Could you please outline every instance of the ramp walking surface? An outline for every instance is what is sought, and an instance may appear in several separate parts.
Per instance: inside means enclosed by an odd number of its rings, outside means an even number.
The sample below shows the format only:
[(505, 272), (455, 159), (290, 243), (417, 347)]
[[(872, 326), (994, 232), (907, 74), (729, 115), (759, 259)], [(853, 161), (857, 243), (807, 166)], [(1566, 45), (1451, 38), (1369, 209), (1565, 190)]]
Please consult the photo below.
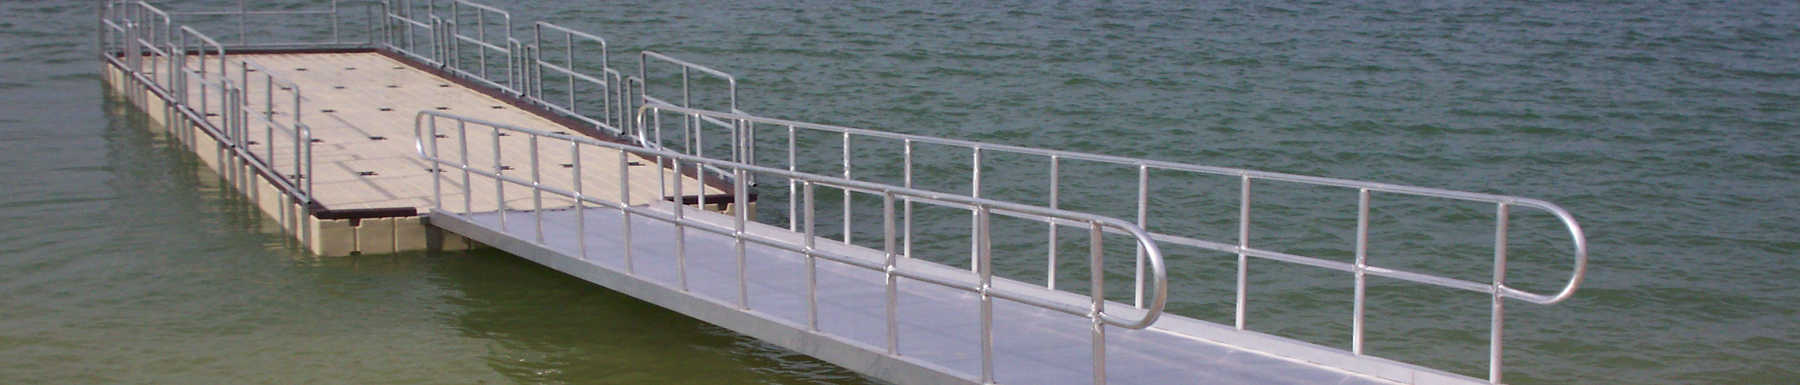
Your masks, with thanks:
[[(1106, 327), (1106, 368), (1109, 384), (1385, 384), (1389, 381), (1148, 328), (1140, 330)], [(431, 223), (593, 282), (594, 268), (624, 275), (627, 270), (619, 210), (602, 208), (564, 209), (541, 211), (515, 211), (462, 214), (434, 210)], [(745, 272), (748, 310), (738, 310), (739, 293), (735, 242), (730, 236), (688, 228), (685, 232), (686, 296), (803, 332), (810, 330), (806, 292), (806, 257), (795, 252), (746, 241)], [(1020, 384), (1092, 384), (1091, 324), (1084, 318), (996, 298), (994, 309), (994, 369), (996, 382)], [(920, 366), (973, 382), (981, 374), (979, 295), (902, 277), (898, 284), (898, 355)], [(887, 351), (885, 277), (882, 273), (821, 258), (816, 261), (818, 332), (826, 341), (878, 353)], [(681, 291), (675, 225), (642, 215), (631, 216), (631, 276), (641, 284)], [(818, 249), (878, 263), (885, 260), (884, 252), (819, 238)], [(746, 224), (747, 233), (802, 244), (804, 234), (754, 222)], [(697, 210), (685, 210), (686, 217), (731, 229), (731, 216)], [(901, 260), (905, 263), (941, 265), (947, 274), (968, 271), (921, 260)], [(856, 369), (858, 364), (825, 354), (818, 357)], [(715, 323), (702, 315), (690, 314), (688, 305), (670, 308)], [(611, 288), (643, 298), (632, 286)], [(578, 217), (584, 217), (585, 234), (577, 233)], [(996, 278), (996, 285), (1026, 285)], [(670, 205), (645, 206), (667, 212)], [(1061, 292), (1076, 301), (1087, 298)], [(1109, 307), (1126, 308), (1124, 304), (1108, 303)]]

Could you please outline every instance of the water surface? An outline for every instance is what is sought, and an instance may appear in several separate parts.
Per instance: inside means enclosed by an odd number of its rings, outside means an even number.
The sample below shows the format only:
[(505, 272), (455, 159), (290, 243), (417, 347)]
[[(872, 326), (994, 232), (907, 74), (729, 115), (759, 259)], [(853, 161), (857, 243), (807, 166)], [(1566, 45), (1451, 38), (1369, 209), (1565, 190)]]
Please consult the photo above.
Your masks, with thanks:
[[(1789, 363), (1800, 361), (1800, 264), (1800, 64), (1800, 9), (1794, 3), (1685, 2), (1681, 3), (1288, 3), (1252, 6), (1170, 3), (850, 4), (815, 2), (520, 4), (508, 6), (518, 21), (547, 19), (608, 37), (616, 66), (635, 69), (635, 51), (652, 49), (739, 75), (741, 108), (763, 115), (937, 136), (1533, 197), (1563, 204), (1589, 229), (1593, 262), (1588, 282), (1573, 300), (1547, 308), (1512, 301), (1508, 307), (1507, 380), (1517, 383), (1783, 383), (1800, 375)], [(92, 53), (93, 8), (86, 2), (7, 2), (0, 12), (0, 215), (0, 367), (0, 383), (220, 382), (489, 383), (834, 383), (867, 381), (857, 375), (648, 305), (497, 252), (314, 258), (295, 248), (179, 146), (155, 133), (126, 104), (106, 98)], [(1485, 374), (1487, 303), (1482, 295), (1377, 281), (1371, 290), (1370, 349), (1374, 354), (1478, 376)], [(1348, 279), (1345, 275), (1260, 264), (1254, 268), (1251, 328), (1331, 346), (1348, 346)], [(1372, 258), (1480, 280), (1491, 262), (1491, 207), (1468, 205), (1433, 209), (1393, 208), (1445, 224), (1438, 229), (1397, 218)], [(1345, 256), (1355, 196), (1275, 187), (1252, 241), (1320, 255)], [(1231, 257), (1195, 253), (1178, 255), (1172, 313), (1229, 323)], [(1234, 185), (1192, 181), (1183, 194), (1156, 198), (1194, 202), (1194, 215), (1151, 219), (1152, 226), (1190, 226), (1231, 241)], [(1514, 278), (1534, 290), (1551, 288), (1564, 272), (1567, 254), (1553, 232), (1524, 236)], [(1094, 170), (1065, 193), (1095, 198), (1087, 209), (1127, 218), (1131, 174)], [(1042, 171), (1024, 163), (991, 172), (993, 186), (1036, 186)], [(1027, 250), (1043, 233), (1020, 228), (997, 248)], [(1041, 261), (1000, 261), (1003, 275), (1033, 276)], [(953, 190), (965, 171), (944, 167), (923, 176)], [(1039, 199), (1036, 190), (996, 188), (996, 198)], [(166, 9), (200, 9), (219, 4), (176, 2)], [(879, 174), (883, 160), (857, 159)], [(924, 252), (967, 249), (947, 242)], [(956, 154), (927, 159), (953, 165)]]

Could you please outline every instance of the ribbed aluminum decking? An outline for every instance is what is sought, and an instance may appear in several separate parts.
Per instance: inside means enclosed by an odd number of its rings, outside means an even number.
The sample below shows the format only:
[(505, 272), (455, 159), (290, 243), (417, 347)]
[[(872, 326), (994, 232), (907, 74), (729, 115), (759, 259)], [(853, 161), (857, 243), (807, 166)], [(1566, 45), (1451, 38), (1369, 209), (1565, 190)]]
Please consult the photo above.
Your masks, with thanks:
[[(632, 273), (625, 269), (622, 223), (617, 210), (586, 209), (584, 226), (577, 226), (573, 209), (542, 211), (544, 243), (534, 243), (539, 218), (532, 211), (509, 211), (505, 227), (495, 212), (460, 214), (443, 210), (431, 212), (431, 224), (625, 294), (873, 376), (902, 383), (979, 383), (979, 296), (929, 283), (901, 279), (898, 303), (898, 356), (885, 355), (883, 274), (838, 263), (818, 263), (818, 331), (808, 328), (805, 256), (761, 245), (747, 248), (748, 310), (737, 309), (738, 291), (732, 238), (694, 230), (686, 235), (687, 291), (679, 288), (673, 224), (636, 215), (632, 221)], [(1107, 381), (1114, 384), (1384, 384), (1392, 382), (1321, 365), (1276, 357), (1247, 347), (1232, 346), (1152, 328), (1141, 330), (1109, 328), (1106, 343)], [(1088, 319), (997, 299), (993, 320), (1007, 326), (994, 328), (994, 380), (1001, 384), (1093, 384)], [(832, 251), (880, 264), (885, 255), (880, 251), (828, 241), (817, 244)], [(747, 230), (761, 236), (799, 241), (800, 234), (767, 225), (750, 225)], [(687, 218), (730, 227), (731, 217), (717, 213), (689, 211)], [(922, 268), (937, 268), (945, 275), (970, 274), (967, 270), (916, 260), (903, 260)], [(1087, 298), (1042, 289), (1045, 298), (1082, 304)], [(579, 255), (578, 238), (587, 241), (588, 255)], [(1020, 282), (996, 282), (1000, 285), (1038, 288)], [(652, 208), (672, 215), (667, 204)], [(577, 227), (587, 228), (586, 234), (574, 233)], [(1166, 315), (1163, 323), (1179, 322)]]

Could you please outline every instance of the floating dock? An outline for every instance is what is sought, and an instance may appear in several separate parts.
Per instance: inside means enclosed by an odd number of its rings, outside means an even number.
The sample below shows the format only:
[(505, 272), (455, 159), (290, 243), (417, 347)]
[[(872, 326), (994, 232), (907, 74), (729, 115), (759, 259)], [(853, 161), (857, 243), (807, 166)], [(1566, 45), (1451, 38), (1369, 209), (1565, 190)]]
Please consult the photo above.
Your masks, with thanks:
[[(106, 84), (141, 110), (314, 254), (329, 256), (491, 246), (636, 298), (880, 379), (905, 384), (1174, 384), (1265, 384), (1498, 383), (1502, 381), (1505, 301), (1552, 304), (1572, 296), (1585, 274), (1586, 236), (1570, 214), (1554, 204), (1533, 199), (1195, 165), (938, 138), (768, 118), (737, 109), (736, 78), (722, 71), (650, 51), (639, 52), (636, 77), (611, 67), (602, 37), (549, 23), (532, 23), (530, 43), (514, 37), (512, 19), (504, 10), (468, 1), (387, 1), (361, 8), (251, 10), (169, 12), (145, 2), (100, 1), (97, 40)], [(1364, 352), (1364, 289), (1370, 276), (1461, 290), (1492, 298), (1488, 374), (1485, 380), (1378, 357)], [(1480, 282), (1381, 267), (1365, 257), (1372, 193), (1492, 204), (1495, 208), (1494, 278)], [(1356, 285), (1347, 350), (1258, 333), (1246, 323), (1250, 261), (1337, 270)], [(1271, 182), (1346, 189), (1359, 197), (1354, 262), (1278, 252), (1249, 244), (1252, 185)], [(1146, 226), (1148, 216), (1176, 215), (1148, 200), (1152, 171), (1222, 178), (1240, 189), (1239, 237), (1221, 240)], [(1508, 218), (1512, 209), (1542, 210), (1556, 217), (1573, 241), (1572, 273), (1560, 291), (1543, 295), (1513, 288), (1506, 283)], [(1173, 287), (1163, 249), (1172, 247), (1237, 255), (1236, 323), (1221, 325), (1163, 312)], [(1063, 164), (1099, 163), (1137, 170), (1136, 219), (1127, 220), (1062, 209)], [(1041, 160), (1051, 174), (1043, 205), (982, 198), (982, 158), (995, 154)], [(920, 145), (969, 152), (971, 191), (934, 191), (913, 186), (914, 150)], [(1026, 221), (1046, 230), (1047, 253), (1030, 256), (994, 248), (995, 218)], [(247, 20), (250, 15), (316, 19), (320, 25), (302, 41), (265, 42)], [(853, 172), (851, 159), (870, 142), (887, 148), (902, 179), (886, 182)], [(969, 240), (968, 265), (953, 266), (914, 252), (914, 241), (946, 236)], [(968, 212), (967, 229), (914, 227), (915, 205)], [(994, 261), (1041, 257), (1047, 272), (1041, 284), (995, 273)], [(800, 154), (841, 154), (841, 170), (809, 174)], [(842, 214), (835, 240), (819, 235), (821, 216)], [(854, 207), (879, 220), (876, 228), (856, 228)], [(179, 22), (188, 18), (236, 21), (195, 26)], [(647, 76), (652, 65), (679, 76)], [(820, 134), (831, 144), (795, 139)], [(1107, 292), (1123, 278), (1131, 290)], [(838, 211), (820, 208), (827, 193)], [(1081, 284), (1057, 286), (1082, 272)], [(853, 243), (851, 234), (882, 234)]]
[[(223, 107), (205, 108), (221, 101), (217, 87), (188, 87), (185, 98), (200, 108), (197, 116), (186, 116), (172, 108), (146, 108), (160, 126), (178, 134), (209, 166), (228, 172), (236, 185), (316, 254), (327, 256), (423, 250), (442, 237), (431, 236), (420, 217), (431, 201), (432, 168), (414, 154), (413, 125), (417, 111), (445, 111), (553, 132), (611, 138), (546, 111), (402, 57), (366, 49), (345, 49), (316, 52), (283, 53), (276, 51), (230, 54), (219, 78), (240, 80), (243, 88), (233, 92), (240, 100)], [(509, 209), (531, 208), (530, 188), (513, 186), (497, 191), (491, 183), (469, 190), (474, 210), (493, 211), (503, 196)], [(647, 170), (633, 175), (639, 204), (657, 199), (659, 181), (684, 180), (699, 186), (694, 176), (680, 176), (665, 168), (662, 175)], [(528, 142), (501, 137), (497, 142), (504, 168), (534, 159)], [(265, 173), (230, 152), (205, 130), (205, 126), (220, 127), (223, 134), (240, 136), (242, 148), (273, 173)], [(598, 197), (617, 198), (619, 178), (596, 175), (581, 182)], [(571, 167), (573, 163), (566, 152), (544, 150), (537, 161), (548, 167)], [(599, 151), (583, 154), (585, 162), (605, 174), (617, 157)], [(278, 179), (303, 192), (309, 207), (297, 207)], [(573, 182), (563, 173), (555, 173), (541, 182), (546, 186), (571, 187)], [(147, 89), (146, 95), (132, 98), (159, 107), (167, 104), (162, 95)], [(465, 145), (494, 149), (496, 142), (493, 137), (471, 136)], [(148, 71), (167, 64), (166, 60), (152, 55), (141, 63)], [(122, 85), (125, 74), (117, 68), (107, 68), (109, 80)], [(292, 126), (306, 129), (304, 144), (296, 146)], [(639, 168), (654, 166), (649, 160), (634, 156), (629, 162)], [(447, 248), (468, 247), (459, 237), (449, 237)], [(715, 183), (705, 189), (716, 196), (724, 192)], [(303, 119), (304, 124), (281, 126), (283, 120)], [(490, 152), (481, 152), (483, 162), (495, 162)], [(552, 207), (570, 205), (570, 200), (548, 202)]]

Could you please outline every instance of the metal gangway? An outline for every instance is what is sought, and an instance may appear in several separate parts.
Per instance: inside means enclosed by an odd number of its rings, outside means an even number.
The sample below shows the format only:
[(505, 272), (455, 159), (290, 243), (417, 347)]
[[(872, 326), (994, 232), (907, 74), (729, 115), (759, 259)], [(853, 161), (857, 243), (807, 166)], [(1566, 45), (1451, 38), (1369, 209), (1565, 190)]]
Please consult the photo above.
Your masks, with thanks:
[[(426, 223), (681, 313), (884, 380), (900, 383), (1501, 383), (1506, 301), (1555, 304), (1572, 296), (1586, 274), (1586, 235), (1571, 214), (1555, 204), (1528, 198), (1190, 164), (951, 139), (771, 118), (740, 110), (735, 75), (651, 50), (638, 52), (635, 71), (613, 67), (605, 38), (541, 20), (521, 29), (502, 8), (463, 0), (391, 0), (325, 9), (255, 9), (242, 3), (234, 10), (166, 12), (143, 1), (104, 0), (100, 11), (99, 46), (105, 60), (131, 72), (170, 102), (170, 112), (196, 122), (240, 163), (238, 179), (268, 178), (299, 207), (292, 222), (325, 209), (313, 200), (312, 132), (302, 116), (300, 87), (247, 60), (229, 60), (226, 51), (271, 53), (362, 49), (397, 56), (571, 121), (570, 131), (549, 131), (440, 111), (418, 111), (412, 127), (416, 156), (434, 166)], [(1477, 293), (1490, 301), (1487, 379), (1377, 357), (1366, 349), (1366, 288), (1374, 277)], [(1370, 260), (1371, 206), (1392, 195), (1492, 206), (1492, 274), (1475, 280), (1392, 267)], [(1354, 286), (1347, 346), (1325, 346), (1258, 332), (1248, 321), (1251, 266), (1267, 263), (1341, 271)], [(1264, 186), (1275, 183), (1344, 190), (1355, 199), (1354, 256), (1348, 261), (1251, 243), (1252, 215)], [(1570, 274), (1553, 293), (1528, 292), (1508, 283), (1509, 240), (1516, 208), (1548, 213), (1572, 242)], [(1218, 324), (1163, 311), (1186, 282), (1170, 279), (1168, 271), (1192, 260), (1172, 258), (1175, 247), (1236, 255), (1232, 323)], [(1221, 179), (1236, 187), (1236, 237), (1223, 238), (1152, 223), (1178, 214), (1153, 198), (1170, 174)], [(1120, 193), (1134, 214), (1115, 217), (1076, 210), (1070, 192), (1095, 188), (1066, 171), (1075, 165), (1105, 165), (1135, 172), (1136, 189)], [(996, 181), (983, 178), (999, 158), (1028, 161), (1046, 171), (1045, 196), (997, 192)], [(922, 148), (967, 154), (966, 191), (921, 182), (914, 169), (942, 166), (914, 156)], [(317, 18), (322, 41), (259, 41), (254, 17)], [(1043, 255), (994, 244), (1013, 228), (1000, 221), (1044, 229)], [(968, 228), (916, 226), (926, 210), (967, 212)], [(950, 255), (924, 243), (966, 238), (967, 265)], [(1043, 280), (996, 269), (996, 264), (1042, 264)], [(584, 190), (582, 180), (617, 178), (617, 191)], [(651, 181), (658, 196), (633, 198), (631, 185)], [(582, 163), (597, 152), (619, 157), (602, 165)], [(493, 202), (473, 202), (475, 189), (491, 190)], [(1069, 285), (1070, 270), (1085, 270), (1085, 284)], [(216, 25), (175, 23), (186, 18), (214, 18)], [(896, 177), (862, 169), (900, 169)], [(340, 24), (359, 18), (368, 24), (359, 28)]]
[[(445, 197), (444, 186), (516, 186), (530, 189), (531, 208), (475, 212), (468, 201), (438, 201), (431, 211), (433, 224), (559, 270), (694, 317), (879, 378), (902, 383), (1476, 383), (1485, 381), (1366, 355), (1362, 350), (1363, 285), (1368, 275), (1488, 293), (1494, 298), (1492, 337), (1499, 341), (1505, 298), (1550, 304), (1568, 297), (1581, 280), (1585, 254), (1579, 227), (1557, 206), (1526, 199), (1268, 173), (1232, 171), (1247, 186), (1256, 179), (1327, 183), (1360, 191), (1359, 259), (1352, 264), (1152, 232), (1124, 220), (1040, 206), (989, 200), (968, 194), (940, 192), (794, 171), (795, 164), (774, 167), (533, 130), (432, 111), (421, 111), (415, 129), (420, 157), (449, 170), (432, 194)], [(1344, 351), (1249, 331), (1242, 325), (1245, 281), (1240, 280), (1239, 324), (1229, 327), (1162, 313), (1170, 292), (1162, 243), (1240, 252), (1240, 272), (1251, 257), (1351, 272), (1358, 283), (1353, 350)], [(1497, 200), (1496, 282), (1485, 284), (1368, 265), (1365, 256), (1369, 194), (1376, 191), (1457, 199)], [(572, 180), (588, 177), (578, 160), (582, 151), (619, 150), (616, 174), (623, 185), (632, 171), (628, 157), (700, 174), (706, 167), (729, 174), (735, 207), (751, 207), (746, 200), (756, 181), (776, 181), (795, 191), (786, 217), (753, 218), (747, 209), (713, 213), (676, 203), (633, 205), (591, 197), (595, 192), (544, 186), (545, 173), (566, 173)], [(1578, 241), (1575, 274), (1561, 292), (1544, 296), (1505, 286), (1507, 211), (1514, 205), (1547, 209), (1566, 222)], [(1088, 281), (1084, 294), (1055, 288), (1054, 272), (1042, 285), (995, 276), (995, 258), (1032, 258), (1014, 253), (997, 255), (992, 247), (995, 217), (1025, 220), (1086, 234)], [(971, 211), (973, 251), (969, 270), (929, 261), (904, 246), (913, 231), (907, 224), (913, 204)], [(734, 128), (730, 145), (747, 155), (753, 126), (829, 130), (844, 134), (888, 135), (876, 132), (651, 103), (639, 108), (638, 126), (655, 132), (659, 114), (694, 130), (703, 116)], [(846, 216), (853, 196), (880, 202), (880, 248), (862, 247), (847, 238), (827, 239), (817, 234), (820, 189), (843, 192)], [(1128, 160), (1142, 168), (1194, 166), (899, 135), (904, 142), (971, 143), (976, 150), (1043, 151), (1052, 159)], [(519, 139), (563, 156), (504, 160), (485, 143)], [(1135, 287), (1130, 304), (1107, 300), (1107, 276), (1129, 275)], [(1107, 272), (1107, 255), (1136, 255), (1135, 272)], [(1496, 374), (1502, 344), (1491, 344)], [(664, 185), (680, 197), (683, 182)], [(576, 159), (563, 170), (543, 166)], [(1130, 252), (1108, 251), (1108, 246), (1130, 245)], [(1220, 172), (1224, 169), (1197, 167), (1198, 172)]]

